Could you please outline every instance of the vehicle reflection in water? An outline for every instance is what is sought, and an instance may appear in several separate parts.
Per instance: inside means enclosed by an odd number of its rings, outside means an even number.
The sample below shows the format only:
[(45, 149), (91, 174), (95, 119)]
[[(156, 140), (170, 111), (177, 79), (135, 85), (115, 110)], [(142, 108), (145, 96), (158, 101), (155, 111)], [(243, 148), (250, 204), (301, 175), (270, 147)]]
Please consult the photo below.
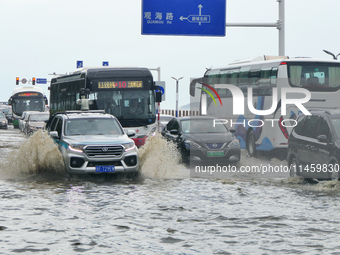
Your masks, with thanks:
[[(188, 178), (189, 170), (176, 162), (171, 149), (158, 136), (152, 139), (149, 146), (141, 149), (143, 178), (135, 180), (121, 178), (111, 179), (104, 177), (68, 178), (54, 170), (54, 164), (60, 163), (55, 155), (53, 147), (44, 136), (32, 140), (20, 135), (18, 130), (9, 129), (0, 131), (1, 172), (0, 189), (1, 198), (0, 229), (2, 235), (1, 254), (19, 253), (68, 254), (72, 253), (125, 254), (311, 254), (330, 254), (340, 252), (339, 231), (340, 223), (338, 219), (340, 186), (338, 182), (330, 181), (322, 182), (312, 185), (295, 178), (255, 178), (251, 175), (243, 179), (205, 178)], [(243, 164), (281, 164), (285, 161), (263, 158), (259, 159), (243, 157)], [(46, 155), (40, 159), (30, 161), (29, 156), (37, 157), (37, 152)], [(21, 156), (27, 164), (15, 162)], [(3, 179), (4, 173), (10, 174), (11, 179)], [(41, 162), (39, 167), (33, 168), (33, 162)], [(7, 164), (3, 164), (5, 150)], [(43, 153), (37, 147), (44, 148)], [(40, 146), (35, 145), (38, 139)]]

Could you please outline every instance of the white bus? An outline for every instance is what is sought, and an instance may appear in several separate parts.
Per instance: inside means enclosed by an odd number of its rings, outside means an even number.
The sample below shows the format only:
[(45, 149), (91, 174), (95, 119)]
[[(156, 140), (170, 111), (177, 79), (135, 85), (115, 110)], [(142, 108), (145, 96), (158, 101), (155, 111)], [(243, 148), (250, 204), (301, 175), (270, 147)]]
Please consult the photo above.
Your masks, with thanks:
[(14, 128), (19, 128), (19, 120), (21, 117), (23, 112), (28, 110), (44, 112), (45, 111), (45, 107), (48, 103), (47, 97), (45, 95), (42, 88), (38, 87), (18, 87), (13, 90), (12, 95), (9, 99), (8, 104), (11, 105), (13, 114), (13, 124)]
[[(264, 56), (253, 59), (236, 61), (223, 68), (216, 68), (207, 70), (203, 77), (193, 80), (190, 85), (190, 94), (195, 102), (198, 98), (200, 102), (200, 113), (214, 116), (225, 120), (226, 123), (236, 129), (236, 135), (240, 142), (241, 148), (247, 149), (250, 156), (254, 155), (257, 151), (268, 151), (287, 148), (289, 134), (295, 125), (297, 116), (302, 112), (303, 106), (306, 110), (314, 108), (331, 109), (340, 108), (340, 62), (336, 60), (305, 58), (272, 57)], [(240, 102), (234, 102), (236, 96), (227, 88), (219, 84), (228, 84), (243, 92), (244, 98), (244, 110), (240, 115), (233, 112), (239, 112), (243, 109), (234, 109), (234, 104), (240, 106)], [(300, 108), (293, 103), (285, 105), (286, 100), (282, 96), (283, 90), (293, 90), (299, 93), (287, 93), (287, 98), (299, 102), (305, 98), (305, 102)], [(270, 109), (270, 114), (254, 114), (255, 110), (262, 111)], [(304, 91), (312, 97), (308, 100), (307, 96), (300, 93)], [(252, 95), (248, 95), (248, 91), (252, 91)], [(251, 100), (248, 104), (248, 96)]]

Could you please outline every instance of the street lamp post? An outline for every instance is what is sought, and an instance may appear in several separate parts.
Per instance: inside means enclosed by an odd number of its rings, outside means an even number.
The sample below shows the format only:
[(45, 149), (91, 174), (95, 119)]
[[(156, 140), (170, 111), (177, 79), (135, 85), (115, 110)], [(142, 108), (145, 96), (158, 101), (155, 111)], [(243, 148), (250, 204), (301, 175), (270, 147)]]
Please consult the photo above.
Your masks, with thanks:
[(182, 79), (184, 77), (182, 77), (178, 79), (177, 79), (173, 77), (172, 77), (175, 81), (176, 79), (176, 117), (178, 117), (178, 101), (179, 97), (178, 92), (178, 81)]

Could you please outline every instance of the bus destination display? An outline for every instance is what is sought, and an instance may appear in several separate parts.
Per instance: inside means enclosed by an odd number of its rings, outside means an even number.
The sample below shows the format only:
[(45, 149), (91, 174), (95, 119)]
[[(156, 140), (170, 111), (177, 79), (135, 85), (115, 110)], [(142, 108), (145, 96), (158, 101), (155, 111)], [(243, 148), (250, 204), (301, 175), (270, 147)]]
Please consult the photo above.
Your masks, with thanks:
[(104, 81), (102, 82), (98, 82), (98, 89), (121, 89), (138, 88), (142, 88), (143, 86), (143, 85), (142, 81)]
[(38, 96), (38, 93), (21, 93), (19, 94), (17, 95), (19, 96)]

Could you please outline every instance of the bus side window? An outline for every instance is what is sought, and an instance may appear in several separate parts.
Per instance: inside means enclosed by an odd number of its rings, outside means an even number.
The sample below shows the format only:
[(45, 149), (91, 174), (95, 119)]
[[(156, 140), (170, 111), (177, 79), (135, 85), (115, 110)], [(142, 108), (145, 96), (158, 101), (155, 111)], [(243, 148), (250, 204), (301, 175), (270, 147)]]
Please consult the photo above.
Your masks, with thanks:
[(233, 69), (231, 70), (230, 71), (230, 77), (228, 74), (229, 78), (229, 84), (231, 84), (237, 86), (238, 82), (239, 73), (239, 69)]
[(208, 85), (210, 85), (219, 84), (220, 74), (219, 76), (219, 71), (215, 72), (216, 71), (210, 71), (207, 77), (208, 78), (207, 81)]
[[(238, 86), (243, 87), (245, 86), (246, 88), (249, 84), (250, 72), (250, 67), (246, 66), (247, 67), (241, 67), (239, 74), (238, 81)], [(241, 89), (243, 90), (242, 87)]]
[(278, 68), (272, 68), (270, 78), (270, 85), (272, 86), (276, 86), (277, 78), (277, 76)]
[[(221, 70), (220, 75), (220, 84), (231, 84), (230, 81), (231, 74), (231, 70), (229, 69), (225, 70)], [(232, 95), (229, 89), (219, 88), (221, 89), (216, 89), (216, 90), (222, 99), (223, 98), (232, 97)]]

